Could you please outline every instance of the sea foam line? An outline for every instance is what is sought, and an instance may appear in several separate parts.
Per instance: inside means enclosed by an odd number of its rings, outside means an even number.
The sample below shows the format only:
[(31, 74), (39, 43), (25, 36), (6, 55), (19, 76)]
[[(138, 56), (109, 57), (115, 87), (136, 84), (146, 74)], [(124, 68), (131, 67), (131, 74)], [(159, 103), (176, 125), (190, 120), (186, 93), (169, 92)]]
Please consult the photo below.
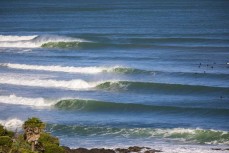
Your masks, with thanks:
[(28, 70), (35, 70), (48, 71), (59, 72), (76, 73), (81, 73), (92, 74), (101, 73), (106, 71), (107, 72), (114, 70), (117, 68), (121, 68), (120, 66), (106, 67), (79, 67), (67, 66), (65, 67), (57, 65), (47, 66), (39, 65), (35, 65), (19, 64), (5, 63), (0, 64), (0, 65), (5, 66), (9, 68), (17, 69)]
[(60, 81), (58, 80), (46, 79), (48, 80), (36, 79), (29, 79), (23, 78), (17, 79), (19, 78), (6, 77), (4, 76), (0, 78), (0, 83), (3, 84), (9, 84), (13, 85), (28, 86), (37, 87), (52, 88), (56, 88), (67, 89), (74, 90), (87, 89), (95, 87), (99, 84), (101, 83), (99, 82), (87, 82), (83, 80), (78, 79), (74, 80), (65, 81), (61, 80)]
[(0, 47), (5, 47), (22, 48), (38, 48), (42, 46), (44, 44), (51, 42), (79, 42), (77, 43), (84, 42), (90, 42), (83, 39), (69, 37), (65, 36), (51, 35), (42, 35), (40, 36), (36, 35), (26, 36), (8, 35), (0, 35)]

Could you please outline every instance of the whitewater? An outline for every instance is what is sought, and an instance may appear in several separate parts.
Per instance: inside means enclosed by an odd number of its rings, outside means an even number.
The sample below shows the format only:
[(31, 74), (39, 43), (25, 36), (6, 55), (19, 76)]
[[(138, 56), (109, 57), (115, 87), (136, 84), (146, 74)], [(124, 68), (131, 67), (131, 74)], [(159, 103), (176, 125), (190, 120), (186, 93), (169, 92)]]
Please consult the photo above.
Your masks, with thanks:
[(8, 47), (15, 48), (38, 48), (47, 43), (53, 42), (74, 42), (78, 43), (83, 42), (88, 42), (88, 41), (81, 39), (68, 37), (64, 36), (52, 35), (40, 35), (42, 36), (35, 35), (27, 36), (9, 35), (0, 35), (0, 47), (5, 47), (10, 48)]

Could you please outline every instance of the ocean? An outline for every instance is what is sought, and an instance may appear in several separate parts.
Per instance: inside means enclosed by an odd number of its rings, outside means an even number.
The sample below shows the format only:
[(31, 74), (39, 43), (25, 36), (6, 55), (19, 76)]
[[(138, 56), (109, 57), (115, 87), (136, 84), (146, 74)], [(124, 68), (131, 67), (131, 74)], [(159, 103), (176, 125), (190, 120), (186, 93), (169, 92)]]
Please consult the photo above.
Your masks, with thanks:
[(84, 147), (88, 148), (101, 147), (110, 148), (136, 146), (144, 146), (162, 150), (167, 153), (198, 152), (202, 153), (227, 152), (214, 150), (211, 148), (229, 148), (229, 0), (223, 0), (124, 0), (41, 0), (37, 1), (25, 0), (0, 0), (0, 123), (11, 129), (20, 129), (21, 124), (30, 117), (37, 117), (47, 123), (46, 130), (60, 139), (61, 144), (73, 148)]

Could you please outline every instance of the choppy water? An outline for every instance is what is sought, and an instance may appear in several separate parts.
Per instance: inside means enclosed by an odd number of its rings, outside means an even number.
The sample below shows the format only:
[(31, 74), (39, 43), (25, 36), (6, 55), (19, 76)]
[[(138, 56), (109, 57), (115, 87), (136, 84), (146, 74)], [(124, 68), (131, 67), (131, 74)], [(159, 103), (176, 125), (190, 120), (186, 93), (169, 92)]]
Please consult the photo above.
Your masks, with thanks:
[(0, 122), (10, 128), (20, 126), (28, 117), (37, 116), (47, 123), (47, 130), (60, 138), (61, 144), (73, 147), (122, 147), (133, 145), (156, 147), (166, 152), (214, 152), (211, 147), (228, 147), (229, 143), (229, 12), (229, 4), (228, 0), (184, 1), (128, 0), (122, 1), (100, 0), (92, 1), (88, 0), (66, 1), (10, 1), (2, 0), (0, 6)]

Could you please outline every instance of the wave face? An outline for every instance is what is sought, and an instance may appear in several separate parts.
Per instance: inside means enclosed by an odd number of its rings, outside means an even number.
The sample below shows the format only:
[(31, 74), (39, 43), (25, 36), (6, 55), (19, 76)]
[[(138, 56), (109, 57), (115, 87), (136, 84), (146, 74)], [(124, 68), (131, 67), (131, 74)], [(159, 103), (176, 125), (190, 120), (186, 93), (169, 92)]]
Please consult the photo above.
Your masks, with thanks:
[(216, 93), (220, 92), (222, 94), (229, 94), (229, 90), (228, 88), (220, 87), (203, 86), (199, 85), (193, 85), (173, 84), (160, 83), (146, 82), (142, 82), (122, 81), (113, 81), (109, 82), (109, 81), (100, 84), (96, 86), (96, 88), (105, 90), (120, 91), (128, 90), (131, 91), (140, 91), (151, 92), (152, 94), (152, 91), (159, 92), (181, 93), (208, 93), (212, 92)]
[(49, 79), (45, 80), (36, 78), (32, 79), (21, 78), (20, 80), (13, 78), (1, 77), (0, 79), (0, 83), (3, 84), (10, 84), (14, 85), (29, 86), (35, 87), (52, 88), (58, 88), (63, 89), (76, 90), (87, 89), (95, 87), (95, 86), (100, 83), (94, 82), (92, 82), (90, 83), (83, 80), (78, 79), (76, 80), (65, 81), (61, 80), (53, 80)]
[(133, 112), (137, 113), (140, 112), (149, 113), (156, 112), (171, 113), (173, 114), (192, 113), (210, 116), (213, 115), (213, 116), (218, 115), (229, 115), (229, 111), (228, 109), (210, 108), (206, 108), (188, 107), (168, 106), (147, 105), (143, 104), (126, 103), (122, 103), (110, 102), (93, 100), (75, 99), (67, 99), (59, 101), (53, 106), (59, 109), (68, 110), (72, 110), (90, 112), (127, 112), (125, 113)]
[(36, 35), (28, 36), (24, 36), (4, 35), (0, 35), (0, 47), (4, 47), (9, 48), (7, 47), (14, 48), (38, 48), (44, 46), (45, 48), (45, 44), (50, 43), (66, 43), (68, 42), (73, 43), (77, 45), (82, 42), (87, 42), (86, 40), (75, 38), (67, 37), (67, 36), (49, 35), (42, 35), (40, 36)]
[(64, 133), (65, 135), (84, 136), (109, 136), (114, 137), (135, 138), (157, 138), (174, 139), (182, 141), (199, 143), (200, 144), (229, 144), (229, 134), (227, 131), (213, 130), (196, 129), (174, 128), (170, 129), (152, 128), (118, 128), (114, 127), (88, 126), (78, 126), (51, 124), (47, 125), (47, 130), (56, 133), (54, 132), (58, 131), (58, 133)]
[(51, 66), (33, 65), (21, 64), (3, 63), (4, 64), (0, 64), (1, 66), (5, 66), (9, 68), (27, 70), (35, 70), (48, 71), (59, 72), (76, 73), (94, 74), (99, 73), (105, 72), (118, 73), (143, 73), (147, 71), (137, 69), (121, 67), (122, 66), (104, 67), (83, 67), (63, 66), (55, 65)]

